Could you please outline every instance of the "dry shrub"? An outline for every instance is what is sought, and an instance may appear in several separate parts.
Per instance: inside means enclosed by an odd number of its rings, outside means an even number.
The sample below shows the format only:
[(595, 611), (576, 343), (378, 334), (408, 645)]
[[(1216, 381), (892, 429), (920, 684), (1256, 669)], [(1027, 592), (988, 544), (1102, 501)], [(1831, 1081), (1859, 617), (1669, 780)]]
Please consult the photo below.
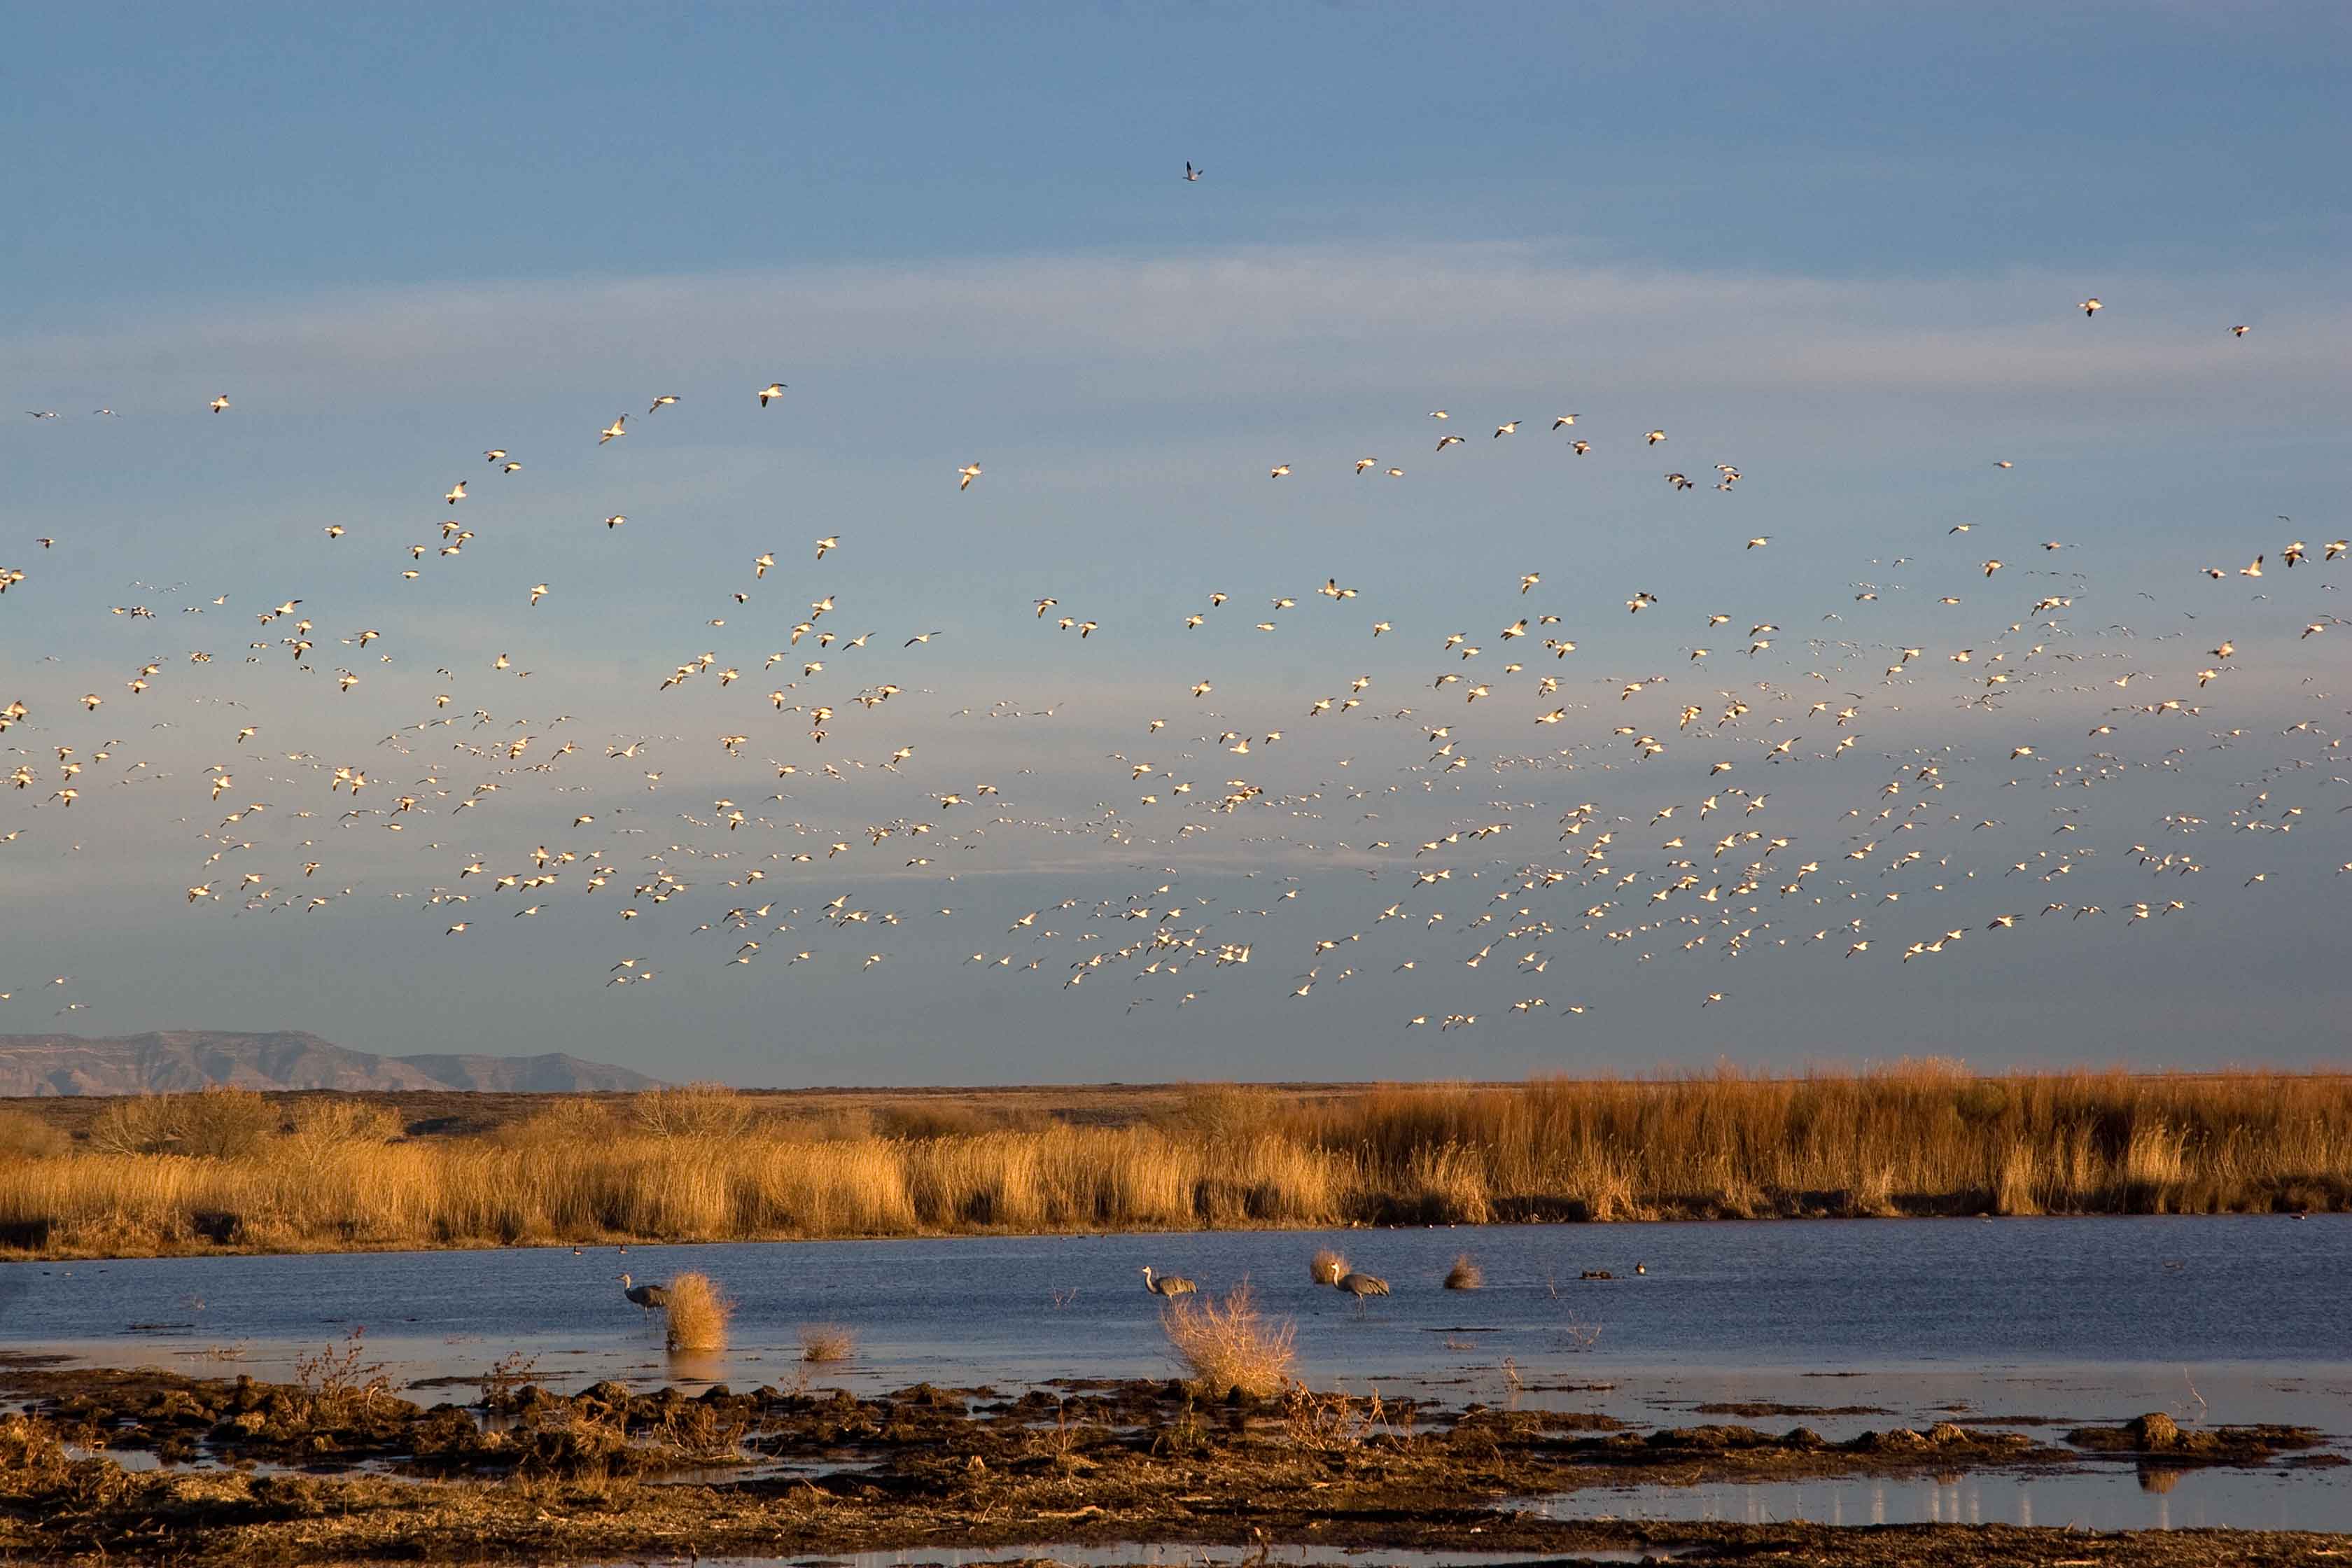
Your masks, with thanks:
[(611, 1140), (616, 1131), (610, 1109), (599, 1100), (584, 1098), (561, 1098), (528, 1117), (495, 1129), (497, 1141), (511, 1146), (593, 1146)]
[(101, 1152), (146, 1154), (176, 1153), (200, 1158), (232, 1159), (250, 1154), (282, 1124), (280, 1113), (263, 1095), (249, 1089), (215, 1087), (194, 1093), (143, 1096), (120, 1100), (102, 1112), (90, 1131), (91, 1146)]
[(873, 1110), (864, 1106), (826, 1106), (821, 1109), (804, 1111), (789, 1109), (768, 1113), (761, 1118), (759, 1130), (776, 1138), (817, 1142), (874, 1139), (881, 1136)]
[(532, 1384), (536, 1377), (536, 1358), (517, 1350), (499, 1358), (478, 1380), (480, 1402), (488, 1411), (503, 1412), (511, 1408), (520, 1389)]
[(181, 1152), (198, 1158), (232, 1159), (253, 1153), (266, 1138), (278, 1131), (283, 1121), (278, 1110), (262, 1093), (236, 1088), (211, 1088), (193, 1095), (172, 1097), (179, 1102)]
[(331, 1100), (301, 1103), (294, 1110), (294, 1130), (271, 1148), (273, 1157), (320, 1174), (342, 1157), (381, 1149), (404, 1134), (404, 1122), (388, 1108), (348, 1100)]
[(1352, 1448), (1360, 1446), (1384, 1424), (1387, 1415), (1384, 1401), (1376, 1392), (1361, 1399), (1341, 1391), (1320, 1394), (1295, 1379), (1284, 1391), (1282, 1412), (1284, 1436), (1294, 1447), (1317, 1449)]
[(638, 1127), (656, 1137), (667, 1139), (728, 1139), (740, 1135), (751, 1119), (751, 1108), (733, 1088), (715, 1083), (704, 1082), (643, 1091), (633, 1098), (630, 1111)]
[(741, 1445), (751, 1429), (751, 1417), (740, 1412), (721, 1413), (702, 1401), (689, 1401), (666, 1409), (656, 1433), (659, 1439), (697, 1463), (709, 1465), (739, 1462), (742, 1458)]
[(1227, 1083), (1188, 1086), (1170, 1119), (1176, 1129), (1213, 1141), (1235, 1142), (1264, 1133), (1275, 1124), (1284, 1108), (1284, 1100), (1272, 1089)]
[(1181, 1299), (1164, 1309), (1160, 1317), (1169, 1342), (1189, 1369), (1195, 1387), (1205, 1396), (1219, 1397), (1235, 1391), (1255, 1398), (1269, 1398), (1287, 1385), (1296, 1358), (1294, 1322), (1288, 1319), (1271, 1323), (1258, 1311), (1251, 1285), (1245, 1279), (1219, 1301), (1214, 1299)]
[(1348, 1263), (1343, 1255), (1329, 1247), (1321, 1247), (1315, 1252), (1310, 1261), (1310, 1278), (1315, 1284), (1322, 1286), (1333, 1286), (1348, 1270)]
[(1482, 1288), (1484, 1281), (1483, 1270), (1465, 1251), (1456, 1257), (1444, 1279), (1444, 1289), (1454, 1290), (1471, 1290)]
[(405, 1125), (401, 1117), (388, 1107), (352, 1100), (324, 1100), (299, 1101), (292, 1112), (293, 1136), (311, 1138), (325, 1142), (364, 1145), (387, 1143), (404, 1135)]
[(69, 1462), (63, 1444), (54, 1426), (45, 1419), (14, 1413), (0, 1416), (0, 1476), (20, 1484), (51, 1481), (63, 1474)]
[(72, 1142), (68, 1134), (38, 1117), (23, 1111), (0, 1110), (0, 1157), (22, 1159), (49, 1158), (63, 1154), (69, 1150)]
[(1567, 1348), (1579, 1352), (1591, 1351), (1596, 1347), (1603, 1332), (1603, 1325), (1597, 1322), (1588, 1322), (1572, 1315), (1559, 1326), (1559, 1334)]
[(126, 1155), (180, 1152), (176, 1105), (179, 1096), (154, 1095), (123, 1099), (107, 1106), (92, 1123), (88, 1138), (91, 1148), (98, 1152)]
[(798, 1336), (802, 1360), (807, 1363), (828, 1364), (848, 1362), (856, 1352), (857, 1337), (855, 1331), (838, 1324), (806, 1325), (800, 1329)]
[(912, 1140), (980, 1137), (1008, 1131), (1038, 1131), (1055, 1124), (1058, 1120), (1046, 1112), (978, 1107), (967, 1103), (915, 1101), (879, 1107), (866, 1113), (871, 1128), (878, 1136)]
[(315, 1355), (298, 1355), (294, 1363), (295, 1383), (303, 1394), (310, 1421), (316, 1425), (328, 1425), (366, 1413), (389, 1394), (392, 1384), (382, 1363), (366, 1361), (363, 1325), (350, 1330), (340, 1348), (331, 1344)]
[(698, 1270), (677, 1275), (667, 1285), (667, 1347), (673, 1352), (715, 1352), (726, 1349), (728, 1326), (735, 1305), (721, 1293), (709, 1276)]

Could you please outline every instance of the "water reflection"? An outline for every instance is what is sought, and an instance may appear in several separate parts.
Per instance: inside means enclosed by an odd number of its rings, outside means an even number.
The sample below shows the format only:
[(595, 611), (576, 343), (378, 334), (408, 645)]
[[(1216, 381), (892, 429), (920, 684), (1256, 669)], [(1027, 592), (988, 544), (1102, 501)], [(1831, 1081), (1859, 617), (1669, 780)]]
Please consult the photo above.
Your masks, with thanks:
[(2215, 1468), (2191, 1469), (2079, 1468), (2026, 1475), (1995, 1472), (1920, 1478), (1583, 1489), (1523, 1505), (1542, 1517), (1566, 1520), (1698, 1521), (1761, 1524), (1803, 1521), (1836, 1525), (1925, 1523), (2054, 1525), (2102, 1531), (2187, 1528), (2352, 1531), (2352, 1489), (2292, 1472)]
[[(1320, 1387), (1608, 1415), (1643, 1428), (1736, 1420), (1777, 1433), (1802, 1424), (1835, 1443), (1865, 1430), (1954, 1421), (2057, 1441), (2069, 1426), (2165, 1411), (2203, 1423), (2295, 1423), (2341, 1435), (2352, 1386), (2341, 1305), (2352, 1297), (2352, 1215), (1943, 1222), (1790, 1222), (1063, 1237), (614, 1248), (167, 1259), (0, 1267), (0, 1353), (65, 1353), (92, 1365), (162, 1365), (198, 1376), (288, 1377), (295, 1358), (366, 1323), (365, 1353), (420, 1400), (463, 1399), (501, 1357), (530, 1360), (535, 1380), (568, 1392), (608, 1377), (631, 1385), (836, 1386), (871, 1394), (918, 1382), (1016, 1392), (1068, 1379), (1167, 1376), (1175, 1370), (1137, 1267), (1145, 1262), (1198, 1279), (1208, 1291), (1249, 1277), (1266, 1312), (1296, 1320), (1301, 1374)], [(2351, 1527), (2352, 1469), (2182, 1474), (2115, 1465), (2093, 1476), (1893, 1487), (1698, 1491), (1630, 1501), (1654, 1509), (1711, 1507), (1854, 1519), (1982, 1519), (2144, 1525), (2164, 1520)], [(664, 1354), (658, 1318), (627, 1302), (614, 1277), (622, 1264), (649, 1281), (704, 1269), (740, 1303), (727, 1352), (681, 1359)], [(1308, 1258), (1328, 1245), (1396, 1288), (1363, 1310), (1309, 1279)], [(804, 1366), (802, 1329), (833, 1322), (856, 1331), (854, 1364)], [(1484, 1289), (1446, 1292), (1438, 1282), (1465, 1249), (1485, 1272)]]

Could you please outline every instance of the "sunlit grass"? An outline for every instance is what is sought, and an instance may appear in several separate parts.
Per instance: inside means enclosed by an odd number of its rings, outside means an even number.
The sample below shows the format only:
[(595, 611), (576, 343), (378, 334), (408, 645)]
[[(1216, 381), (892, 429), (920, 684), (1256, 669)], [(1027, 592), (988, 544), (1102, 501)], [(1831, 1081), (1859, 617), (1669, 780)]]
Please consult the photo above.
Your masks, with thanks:
[(666, 1344), (672, 1352), (713, 1352), (724, 1350), (734, 1305), (719, 1289), (707, 1274), (692, 1270), (674, 1277), (667, 1285), (666, 1322)]
[(1288, 1319), (1270, 1323), (1257, 1309), (1251, 1286), (1245, 1279), (1222, 1299), (1180, 1299), (1162, 1310), (1162, 1325), (1171, 1345), (1186, 1365), (1196, 1388), (1207, 1397), (1221, 1397), (1234, 1390), (1257, 1398), (1270, 1397), (1287, 1384), (1296, 1358), (1294, 1323)]
[(89, 1140), (68, 1143), (14, 1111), (0, 1201), (0, 1252), (132, 1255), (217, 1248), (300, 1250), (953, 1234), (1799, 1215), (2267, 1212), (2352, 1207), (2352, 1078), (2314, 1074), (2022, 1074), (1988, 1078), (1927, 1062), (1860, 1074), (1541, 1081), (1517, 1086), (1387, 1086), (1313, 1100), (1234, 1089), (1201, 1090), (1175, 1115), (1125, 1126), (1006, 1125), (945, 1115), (906, 1119), (921, 1135), (835, 1134), (834, 1122), (751, 1116), (723, 1089), (669, 1091), (635, 1102), (554, 1101), (527, 1121), (475, 1136), (411, 1139), (383, 1111), (331, 1100), (302, 1104), (289, 1120), (241, 1095), (156, 1096), (108, 1110)]

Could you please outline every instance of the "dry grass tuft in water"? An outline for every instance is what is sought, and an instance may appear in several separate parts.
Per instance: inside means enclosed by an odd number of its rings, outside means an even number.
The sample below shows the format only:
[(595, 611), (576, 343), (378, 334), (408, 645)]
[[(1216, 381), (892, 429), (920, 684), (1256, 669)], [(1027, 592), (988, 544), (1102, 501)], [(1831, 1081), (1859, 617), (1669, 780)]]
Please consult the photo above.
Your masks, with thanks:
[(1458, 1256), (1444, 1279), (1444, 1288), (1452, 1290), (1471, 1290), (1480, 1289), (1484, 1282), (1483, 1271), (1466, 1252)]
[(726, 1349), (728, 1325), (733, 1311), (733, 1302), (723, 1296), (709, 1276), (697, 1270), (678, 1275), (668, 1283), (666, 1310), (667, 1348), (674, 1352), (715, 1352)]
[(1332, 1286), (1349, 1270), (1345, 1257), (1329, 1247), (1317, 1249), (1310, 1262), (1310, 1276), (1314, 1283), (1322, 1286)]
[(852, 1359), (856, 1353), (857, 1340), (854, 1330), (836, 1324), (803, 1326), (799, 1331), (801, 1358), (804, 1363), (822, 1364), (844, 1363)]
[(1288, 1385), (1296, 1359), (1294, 1322), (1287, 1319), (1270, 1324), (1256, 1309), (1253, 1289), (1245, 1279), (1220, 1301), (1214, 1299), (1181, 1300), (1162, 1310), (1162, 1324), (1169, 1342), (1191, 1372), (1192, 1382), (1205, 1396), (1219, 1397), (1235, 1390), (1256, 1398), (1269, 1398)]

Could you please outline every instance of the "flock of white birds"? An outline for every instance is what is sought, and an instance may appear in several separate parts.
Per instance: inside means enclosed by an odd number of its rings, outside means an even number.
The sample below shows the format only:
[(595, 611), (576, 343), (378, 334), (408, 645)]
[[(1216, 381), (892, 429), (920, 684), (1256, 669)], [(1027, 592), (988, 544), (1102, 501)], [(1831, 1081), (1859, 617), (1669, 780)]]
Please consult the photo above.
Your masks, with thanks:
[[(2178, 590), (2127, 620), (2064, 540), (1962, 522), (1900, 542), (1830, 603), (1696, 603), (1667, 581), (1595, 585), (1565, 552), (1491, 584), (1493, 610), (1467, 625), (1337, 575), (1171, 589), (1163, 614), (1199, 651), (1141, 710), (1091, 713), (1110, 753), (1054, 746), (1042, 731), (1024, 766), (967, 763), (901, 738), (906, 706), (938, 701), (953, 639), (930, 624), (879, 628), (892, 574), (909, 568), (848, 523), (742, 558), (705, 603), (676, 604), (646, 616), (696, 649), (660, 655), (615, 628), (615, 658), (635, 662), (641, 688), (614, 693), (593, 723), (486, 696), (486, 681), (530, 672), (509, 652), (463, 674), (434, 641), (436, 584), (497, 526), (504, 488), (547, 466), (589, 468), (600, 449), (659, 438), (708, 396), (662, 394), (607, 422), (583, 417), (577, 451), (479, 450), (460, 480), (423, 474), (415, 522), (320, 526), (315, 549), (366, 552), (418, 613), (358, 625), (302, 591), (194, 587), (74, 613), (149, 626), (152, 653), (85, 690), (37, 689), (43, 680), (11, 618), (78, 542), (35, 536), (0, 569), (0, 645), (25, 682), (0, 710), (0, 852), (129, 826), (109, 814), (186, 823), (186, 866), (152, 866), (155, 899), (188, 916), (319, 913), (354, 898), (403, 902), (451, 942), (498, 942), (512, 921), (583, 921), (577, 971), (547, 983), (673, 986), (806, 964), (845, 979), (892, 962), (907, 930), (975, 982), (1122, 991), (1128, 1007), (1312, 998), (1357, 977), (1406, 975), (1419, 1004), (1396, 1022), (1439, 1031), (1588, 1012), (1563, 959), (1715, 962), (1675, 994), (1711, 1007), (1738, 994), (1725, 959), (1792, 951), (1898, 964), (2092, 922), (2153, 931), (2277, 879), (2352, 871), (2333, 856), (2240, 864), (2221, 844), (2242, 836), (2288, 836), (2352, 809), (2327, 696), (2310, 671), (2264, 680), (2299, 646), (2333, 642), (2337, 574), (2352, 568), (2345, 538), (2301, 540), (2285, 519), (2260, 552), (2179, 564)], [(1652, 462), (1686, 444), (1664, 425), (1563, 413), (1496, 422), (1430, 410), (1411, 478), (1441, 482), (1498, 441), (1552, 442), (1561, 464)], [(1112, 894), (1069, 896), (1018, 915), (962, 910), (956, 884), (991, 834), (1017, 845), (992, 864), (1064, 863), (1075, 842), (1127, 885)], [(1120, 627), (1034, 562), (1035, 588), (1018, 601), (972, 608), (1045, 644), (1040, 666)], [(1318, 647), (1362, 646), (1314, 692), (1252, 686), (1258, 641), (1320, 616)], [(373, 674), (436, 668), (438, 689), (423, 703), (391, 693), (363, 754), (319, 754), (305, 726), (371, 702)], [(1270, 462), (1276, 482), (1324, 469), (1370, 486), (1408, 478), (1407, 463), (1356, 452)], [(1660, 669), (1612, 652), (1612, 630), (1670, 617), (1685, 643)], [(515, 647), (560, 584), (521, 574), (498, 590)], [(1673, 489), (1732, 493), (1741, 471), (1706, 451), (1659, 471)], [(90, 1005), (71, 976), (0, 976), (0, 1001), (47, 994), (65, 1016)], [(215, 761), (166, 772), (142, 738), (176, 724)], [(679, 691), (718, 691), (730, 719), (709, 733), (675, 722)], [(976, 461), (939, 474), (940, 500), (1019, 481)], [(789, 419), (799, 396), (784, 380), (747, 376), (733, 394)], [(2102, 812), (2103, 788), (2159, 776), (2169, 803)], [(239, 703), (235, 670), (270, 666), (309, 676)], [(1050, 812), (1037, 803), (1045, 773), (1097, 797), (1092, 811)], [(1776, 807), (1784, 779), (1807, 775), (1804, 792), (1835, 805), (1804, 820)], [(1773, 535), (1736, 525), (1736, 500), (1718, 545), (1726, 554), (1768, 549)], [(2072, 890), (2128, 867), (2137, 892), (2084, 899)], [(950, 719), (1051, 717), (1053, 708), (949, 710)], [(272, 584), (300, 584), (300, 559), (265, 562)], [(205, 408), (236, 420), (250, 400), (222, 393)], [(1307, 874), (1285, 873), (1274, 847), (1314, 856)], [(626, 541), (624, 511), (580, 524)]]

